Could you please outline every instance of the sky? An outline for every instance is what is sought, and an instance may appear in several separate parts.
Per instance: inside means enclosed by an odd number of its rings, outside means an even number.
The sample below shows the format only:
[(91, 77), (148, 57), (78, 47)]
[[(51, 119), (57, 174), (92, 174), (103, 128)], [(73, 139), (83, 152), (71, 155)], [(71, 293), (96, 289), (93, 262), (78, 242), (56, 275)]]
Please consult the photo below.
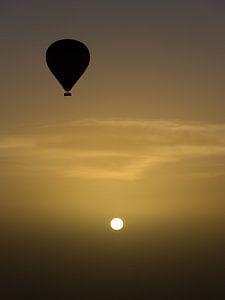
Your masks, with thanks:
[[(179, 0), (68, 1), (49, 1), (2, 1), (0, 5), (0, 92), (0, 278), (0, 289), (3, 300), (113, 299), (196, 300), (202, 299), (215, 300), (225, 299), (225, 255), (225, 113), (225, 38), (225, 0)], [(49, 71), (45, 61), (45, 52), (52, 42), (66, 38), (78, 39), (88, 46), (91, 55), (90, 66), (72, 90), (72, 97), (64, 97), (63, 89)], [(117, 233), (109, 227), (112, 217), (121, 217), (124, 221), (124, 228)]]

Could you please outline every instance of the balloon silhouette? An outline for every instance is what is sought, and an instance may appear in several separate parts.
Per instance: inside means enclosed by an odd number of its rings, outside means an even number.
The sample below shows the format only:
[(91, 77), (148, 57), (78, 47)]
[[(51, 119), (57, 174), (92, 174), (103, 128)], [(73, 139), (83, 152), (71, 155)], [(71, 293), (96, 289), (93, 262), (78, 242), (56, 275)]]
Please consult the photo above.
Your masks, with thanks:
[(50, 45), (46, 53), (46, 61), (48, 66), (50, 70), (65, 90), (64, 96), (71, 96), (70, 92), (75, 83), (76, 83), (85, 71), (89, 63), (90, 59), (90, 54), (88, 48), (84, 44), (79, 41), (70, 39), (62, 39), (64, 40), (59, 40)]

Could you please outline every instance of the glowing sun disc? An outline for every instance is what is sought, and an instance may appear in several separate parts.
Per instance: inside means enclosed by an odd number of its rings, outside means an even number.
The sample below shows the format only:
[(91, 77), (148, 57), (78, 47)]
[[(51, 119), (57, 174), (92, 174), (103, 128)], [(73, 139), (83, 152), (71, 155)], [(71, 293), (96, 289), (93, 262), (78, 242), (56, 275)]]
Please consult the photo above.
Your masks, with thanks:
[(118, 218), (113, 218), (115, 219), (112, 219), (110, 224), (112, 229), (115, 230), (120, 230), (122, 229), (124, 224), (122, 219)]

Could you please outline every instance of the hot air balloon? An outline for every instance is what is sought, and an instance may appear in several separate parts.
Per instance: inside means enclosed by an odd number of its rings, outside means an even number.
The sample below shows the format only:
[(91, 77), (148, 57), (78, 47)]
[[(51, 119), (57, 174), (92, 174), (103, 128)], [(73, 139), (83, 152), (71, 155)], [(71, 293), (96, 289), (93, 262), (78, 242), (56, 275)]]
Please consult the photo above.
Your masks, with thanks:
[(90, 54), (88, 48), (81, 42), (76, 40), (68, 39), (62, 39), (64, 40), (59, 40), (50, 45), (46, 53), (46, 61), (48, 66), (50, 70), (65, 90), (64, 96), (71, 96), (70, 92), (75, 83), (76, 83), (85, 71), (88, 66), (90, 59)]

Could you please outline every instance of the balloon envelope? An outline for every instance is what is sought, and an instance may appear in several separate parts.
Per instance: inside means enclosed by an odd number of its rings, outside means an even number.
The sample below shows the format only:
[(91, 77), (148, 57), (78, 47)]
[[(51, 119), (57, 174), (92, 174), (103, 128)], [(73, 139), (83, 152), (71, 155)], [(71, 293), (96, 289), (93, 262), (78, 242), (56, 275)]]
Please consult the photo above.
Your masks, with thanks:
[(49, 68), (56, 78), (60, 83), (66, 92), (64, 95), (67, 96), (71, 95), (69, 92), (85, 71), (89, 63), (90, 59), (90, 54), (88, 48), (84, 44), (79, 41), (70, 39), (62, 39), (64, 40), (59, 40), (50, 45), (46, 53), (46, 61)]

